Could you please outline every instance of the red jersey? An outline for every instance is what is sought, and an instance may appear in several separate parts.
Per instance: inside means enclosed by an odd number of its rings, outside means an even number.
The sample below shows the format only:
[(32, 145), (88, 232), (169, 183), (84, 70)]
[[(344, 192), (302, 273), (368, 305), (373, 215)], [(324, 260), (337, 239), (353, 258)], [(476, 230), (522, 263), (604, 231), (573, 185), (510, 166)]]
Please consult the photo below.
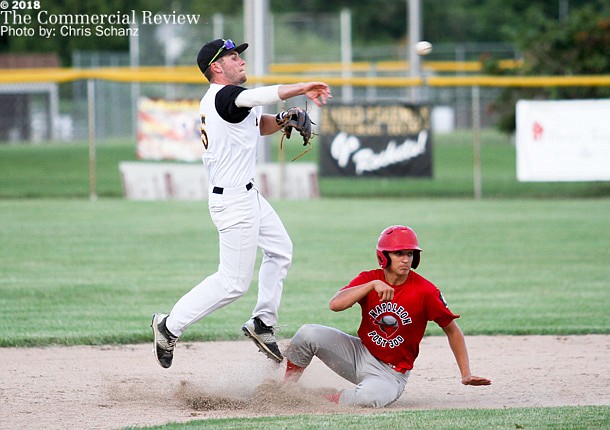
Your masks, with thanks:
[[(402, 285), (391, 285), (395, 289), (394, 300), (387, 302), (380, 302), (377, 292), (373, 291), (359, 301), (362, 312), (362, 320), (357, 334), (367, 348), (377, 359), (390, 365), (397, 371), (404, 372), (412, 369), (415, 360), (419, 352), (419, 345), (423, 337), (428, 321), (435, 321), (440, 327), (444, 327), (460, 316), (451, 312), (437, 287), (420, 275), (411, 270), (408, 275), (407, 279)], [(386, 282), (383, 270), (377, 269), (361, 273), (341, 290), (367, 283), (374, 280), (379, 280)]]

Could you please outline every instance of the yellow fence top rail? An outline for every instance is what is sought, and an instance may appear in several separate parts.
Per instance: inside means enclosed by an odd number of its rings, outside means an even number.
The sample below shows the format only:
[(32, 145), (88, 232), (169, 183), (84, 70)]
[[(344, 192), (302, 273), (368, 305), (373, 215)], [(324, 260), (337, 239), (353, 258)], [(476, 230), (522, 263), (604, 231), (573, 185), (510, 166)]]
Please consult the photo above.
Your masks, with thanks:
[(0, 69), (0, 84), (34, 83), (49, 82), (55, 82), (60, 83), (73, 81), (83, 79), (77, 69), (47, 68), (39, 68), (37, 69)]
[[(401, 76), (391, 77), (353, 77), (345, 78), (335, 75), (321, 75), (283, 74), (274, 73), (262, 76), (249, 76), (248, 84), (285, 84), (314, 80), (327, 82), (330, 86), (383, 87), (406, 87), (424, 85), (435, 87), (481, 86), (496, 87), (547, 87), (570, 86), (610, 86), (610, 75), (576, 76), (502, 76), (480, 75), (448, 76), (431, 76), (419, 78)], [(61, 83), (82, 80), (100, 80), (118, 82), (162, 83), (198, 84), (207, 85), (207, 81), (196, 66), (182, 66), (178, 67), (141, 67), (137, 68), (125, 67), (85, 69), (60, 68), (52, 69), (0, 69), (0, 84), (14, 84), (52, 82)]]
[[(318, 63), (300, 63), (278, 64), (271, 64), (269, 68), (270, 73), (278, 74), (287, 73), (327, 73), (347, 71), (358, 72), (376, 71), (383, 72), (388, 72), (405, 71), (409, 69), (409, 62), (405, 61), (384, 61), (380, 62), (354, 62), (348, 67), (340, 62)], [(467, 61), (463, 62), (447, 61), (423, 61), (421, 64), (422, 69), (439, 72), (481, 72), (483, 68), (482, 63), (477, 61)], [(512, 69), (520, 67), (523, 63), (519, 60), (501, 60), (498, 62), (501, 69)]]

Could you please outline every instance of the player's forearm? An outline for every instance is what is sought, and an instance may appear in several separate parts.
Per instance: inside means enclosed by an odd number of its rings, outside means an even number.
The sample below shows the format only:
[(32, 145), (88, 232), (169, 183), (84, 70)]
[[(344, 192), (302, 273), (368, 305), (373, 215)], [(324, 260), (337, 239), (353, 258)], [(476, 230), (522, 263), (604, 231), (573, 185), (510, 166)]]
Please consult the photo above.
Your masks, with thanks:
[(280, 85), (278, 92), (279, 96), (282, 100), (286, 100), (290, 98), (305, 94), (307, 88), (304, 83), (298, 83), (296, 84), (292, 84)]
[(456, 340), (450, 343), (451, 347), (457, 363), (462, 378), (466, 378), (471, 376), (471, 372), (468, 354), (465, 342), (463, 336), (461, 341)]
[(338, 312), (349, 308), (373, 290), (372, 283), (369, 283), (339, 291), (329, 302), (329, 306), (332, 311)]
[(462, 378), (470, 377), (471, 373), (467, 348), (464, 336), (458, 325), (453, 321), (449, 326), (443, 328), (448, 338), (449, 344), (459, 369)]
[(328, 99), (332, 98), (331, 91), (328, 85), (322, 82), (308, 82), (304, 83), (301, 83), (285, 85), (280, 85), (278, 94), (283, 101), (295, 96), (304, 95), (315, 104), (320, 107), (325, 104), (326, 104)]
[(265, 136), (270, 135), (280, 130), (280, 128), (277, 123), (275, 115), (268, 114), (264, 114), (261, 116), (260, 131), (261, 135)]

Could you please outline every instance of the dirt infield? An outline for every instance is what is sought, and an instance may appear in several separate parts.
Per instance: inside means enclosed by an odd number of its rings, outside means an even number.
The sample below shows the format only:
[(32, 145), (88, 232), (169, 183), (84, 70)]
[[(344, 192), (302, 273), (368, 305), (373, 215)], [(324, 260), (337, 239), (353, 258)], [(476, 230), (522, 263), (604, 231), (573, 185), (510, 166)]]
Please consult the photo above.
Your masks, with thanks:
[[(318, 361), (314, 361), (298, 385), (279, 386), (284, 369), (261, 355), (250, 341), (179, 344), (172, 368), (164, 370), (154, 361), (151, 345), (95, 347), (1, 348), (2, 364), (0, 368), (0, 429), (29, 428), (61, 429), (72, 428), (116, 429), (132, 425), (151, 425), (208, 418), (284, 415), (304, 413), (351, 413), (355, 410), (328, 403), (317, 395), (326, 389), (348, 387), (349, 383), (336, 376)], [(467, 337), (473, 373), (493, 379), (489, 387), (468, 387), (460, 385), (458, 372), (445, 337), (428, 337), (423, 340), (420, 355), (402, 397), (387, 409), (499, 408), (577, 405), (610, 405), (610, 336), (591, 335), (587, 336)]]

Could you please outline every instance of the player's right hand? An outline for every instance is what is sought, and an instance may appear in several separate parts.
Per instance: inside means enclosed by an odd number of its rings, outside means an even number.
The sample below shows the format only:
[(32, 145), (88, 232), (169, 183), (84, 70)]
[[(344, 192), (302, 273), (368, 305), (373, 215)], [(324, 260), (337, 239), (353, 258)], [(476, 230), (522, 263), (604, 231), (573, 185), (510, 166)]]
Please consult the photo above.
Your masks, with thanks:
[(374, 287), (374, 288), (378, 295), (381, 302), (386, 302), (392, 300), (394, 297), (394, 288), (387, 284), (381, 281), (376, 281)]
[(326, 83), (320, 82), (310, 82), (305, 84), (305, 94), (307, 98), (313, 101), (316, 105), (320, 107), (324, 104), (326, 104), (328, 99), (332, 98), (331, 91), (329, 87)]

